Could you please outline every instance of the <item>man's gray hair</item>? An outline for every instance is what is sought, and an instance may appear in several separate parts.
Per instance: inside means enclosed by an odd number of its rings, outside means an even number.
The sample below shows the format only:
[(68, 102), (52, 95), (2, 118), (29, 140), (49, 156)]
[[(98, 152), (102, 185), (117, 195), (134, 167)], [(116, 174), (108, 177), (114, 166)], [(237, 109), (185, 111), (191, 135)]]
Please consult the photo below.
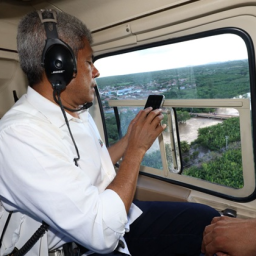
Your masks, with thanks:
[[(46, 33), (43, 25), (36, 10), (22, 18), (20, 22), (18, 27), (17, 42), (17, 46), (20, 62), (21, 67), (23, 71), (24, 71), (28, 78), (29, 85), (32, 86), (42, 81), (42, 77), (44, 69), (41, 65), (41, 58), (45, 43), (46, 37)], [(74, 52), (75, 56), (77, 57), (78, 50), (82, 49), (84, 46), (84, 39), (86, 38), (91, 45), (92, 41), (92, 37), (90, 32), (88, 28), (78, 19), (66, 13), (57, 11), (57, 27), (58, 37), (62, 40), (69, 45)]]

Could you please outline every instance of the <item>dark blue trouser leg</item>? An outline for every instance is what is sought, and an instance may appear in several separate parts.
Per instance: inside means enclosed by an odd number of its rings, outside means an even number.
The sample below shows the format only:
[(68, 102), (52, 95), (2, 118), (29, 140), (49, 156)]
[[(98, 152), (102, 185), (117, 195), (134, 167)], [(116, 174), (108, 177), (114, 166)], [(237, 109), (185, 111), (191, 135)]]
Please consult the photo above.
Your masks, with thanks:
[[(193, 203), (173, 202), (153, 202), (133, 201), (144, 213), (130, 226), (130, 232), (125, 234), (125, 238), (130, 252), (132, 256), (195, 256), (199, 256), (200, 255), (203, 232), (206, 225), (210, 224), (212, 218), (219, 215), (217, 211), (205, 205)], [(124, 255), (114, 251), (114, 254), (107, 254), (110, 255)]]

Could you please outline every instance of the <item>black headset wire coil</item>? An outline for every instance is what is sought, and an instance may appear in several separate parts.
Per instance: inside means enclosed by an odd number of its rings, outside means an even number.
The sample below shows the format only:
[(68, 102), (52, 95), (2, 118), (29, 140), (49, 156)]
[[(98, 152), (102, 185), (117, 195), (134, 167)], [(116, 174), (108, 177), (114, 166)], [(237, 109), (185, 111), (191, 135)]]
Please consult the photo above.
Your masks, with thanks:
[(34, 245), (45, 233), (48, 230), (49, 226), (49, 225), (44, 222), (43, 222), (41, 226), (38, 229), (32, 236), (23, 246), (22, 248), (13, 254), (10, 255), (12, 256), (22, 256), (26, 254)]
[[(19, 251), (17, 248), (14, 248), (13, 252), (8, 255), (9, 256), (22, 256), (26, 254), (35, 244), (45, 233), (48, 230), (49, 226), (49, 225), (44, 222), (42, 222), (42, 224), (38, 229), (31, 237), (22, 247)], [(1, 235), (0, 244), (0, 248), (1, 248), (4, 235), (9, 223), (13, 212), (10, 212), (7, 219), (3, 230)]]

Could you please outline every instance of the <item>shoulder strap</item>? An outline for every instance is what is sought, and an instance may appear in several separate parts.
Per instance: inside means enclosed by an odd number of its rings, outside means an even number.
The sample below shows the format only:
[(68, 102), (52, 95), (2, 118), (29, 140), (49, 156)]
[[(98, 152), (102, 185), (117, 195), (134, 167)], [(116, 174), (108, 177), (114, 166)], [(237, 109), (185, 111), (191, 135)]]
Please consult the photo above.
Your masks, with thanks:
[(10, 212), (5, 223), (1, 236), (0, 241), (0, 248), (1, 248), (4, 235), (9, 223), (11, 216), (13, 212)]

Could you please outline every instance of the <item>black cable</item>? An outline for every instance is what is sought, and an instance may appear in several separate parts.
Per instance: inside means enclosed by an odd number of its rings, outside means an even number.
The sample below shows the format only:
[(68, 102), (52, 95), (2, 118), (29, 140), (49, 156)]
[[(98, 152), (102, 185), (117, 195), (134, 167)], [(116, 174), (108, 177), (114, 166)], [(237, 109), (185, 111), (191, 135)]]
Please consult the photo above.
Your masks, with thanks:
[(18, 98), (16, 90), (13, 90), (13, 94), (14, 102), (17, 102), (19, 98)]
[[(60, 107), (64, 117), (66, 124), (68, 128), (69, 133), (71, 137), (73, 143), (76, 150), (77, 156), (77, 158), (74, 158), (75, 165), (78, 166), (78, 163), (77, 163), (80, 158), (79, 150), (78, 149), (72, 134), (69, 124), (66, 114), (65, 110), (63, 109), (65, 108), (62, 103), (60, 96), (60, 91), (56, 90), (53, 90), (53, 97), (56, 102)], [(58, 100), (56, 97), (57, 94)]]
[(22, 256), (26, 254), (34, 245), (44, 234), (48, 229), (49, 225), (43, 222), (42, 224), (29, 240), (25, 243), (21, 249), (16, 252), (17, 253), (12, 254), (12, 256)]
[(13, 212), (10, 212), (5, 223), (5, 225), (2, 232), (0, 240), (0, 248), (1, 248), (4, 235), (10, 220), (11, 216)]
[[(92, 102), (89, 102), (83, 105), (83, 106), (78, 109), (71, 109), (63, 105), (62, 105), (64, 109), (69, 110), (71, 112), (76, 112), (90, 108), (93, 104)], [(54, 98), (55, 102), (59, 105), (59, 103), (56, 97), (55, 92), (58, 92), (59, 94), (59, 91), (55, 89), (53, 93), (54, 94)]]
[[(49, 227), (49, 225), (43, 222), (41, 226), (38, 229), (31, 237), (22, 247), (21, 249), (17, 251), (17, 248), (14, 248), (13, 253), (12, 251), (11, 256), (21, 256), (25, 255), (44, 234), (48, 229)], [(6, 221), (4, 228), (2, 232), (0, 243), (0, 248), (1, 248), (4, 235), (8, 225), (13, 212), (10, 212)]]

